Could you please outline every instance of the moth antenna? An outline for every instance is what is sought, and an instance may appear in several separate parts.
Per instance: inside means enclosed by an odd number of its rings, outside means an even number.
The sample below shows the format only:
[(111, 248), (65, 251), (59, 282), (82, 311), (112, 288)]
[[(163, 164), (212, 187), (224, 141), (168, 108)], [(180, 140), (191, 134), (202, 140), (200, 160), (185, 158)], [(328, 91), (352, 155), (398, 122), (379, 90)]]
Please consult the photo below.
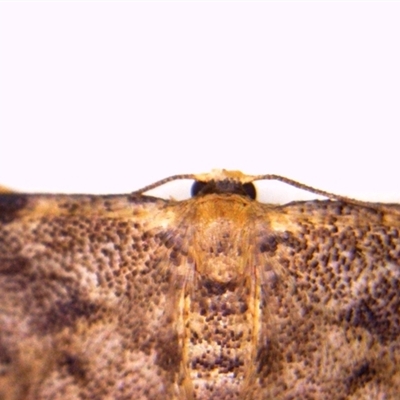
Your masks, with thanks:
[(323, 196), (330, 199), (337, 200), (357, 205), (366, 206), (370, 207), (374, 205), (373, 204), (348, 197), (340, 195), (326, 191), (312, 187), (294, 180), (288, 178), (283, 176), (272, 174), (267, 174), (265, 175), (260, 175), (254, 177), (253, 181), (260, 180), (274, 180), (279, 181), (294, 187), (319, 195)]
[[(284, 183), (302, 190), (304, 190), (330, 199), (337, 200), (352, 204), (374, 208), (374, 204), (358, 200), (345, 196), (340, 195), (319, 189), (313, 187), (288, 178), (280, 175), (272, 174), (266, 174), (264, 175), (251, 176), (253, 177), (248, 181), (253, 182), (259, 180), (275, 180)], [(168, 177), (153, 183), (131, 193), (134, 194), (141, 194), (175, 180), (179, 180), (186, 179), (195, 180), (199, 178), (199, 176), (194, 174), (181, 174)]]
[(191, 174), (182, 174), (178, 175), (174, 175), (163, 179), (153, 183), (131, 193), (134, 194), (142, 194), (148, 191), (158, 187), (175, 180), (190, 179), (195, 179), (195, 175)]

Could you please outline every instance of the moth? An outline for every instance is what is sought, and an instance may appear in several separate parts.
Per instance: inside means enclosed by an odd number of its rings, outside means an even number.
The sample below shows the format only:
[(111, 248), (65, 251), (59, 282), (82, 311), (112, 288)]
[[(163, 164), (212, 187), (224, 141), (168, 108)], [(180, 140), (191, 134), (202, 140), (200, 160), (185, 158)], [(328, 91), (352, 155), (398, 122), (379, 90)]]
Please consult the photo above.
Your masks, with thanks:
[[(237, 171), (215, 170), (208, 174), (174, 176), (130, 194), (120, 195), (78, 195), (2, 193), (0, 197), (0, 400), (140, 399), (239, 400), (340, 399), (399, 399), (400, 392), (400, 205), (361, 202), (314, 189), (275, 175), (249, 176)], [(283, 205), (263, 204), (257, 201), (253, 182), (260, 179), (277, 179), (330, 198), (326, 200), (300, 201)], [(171, 179), (195, 179), (192, 198), (181, 201), (159, 199), (142, 193)]]

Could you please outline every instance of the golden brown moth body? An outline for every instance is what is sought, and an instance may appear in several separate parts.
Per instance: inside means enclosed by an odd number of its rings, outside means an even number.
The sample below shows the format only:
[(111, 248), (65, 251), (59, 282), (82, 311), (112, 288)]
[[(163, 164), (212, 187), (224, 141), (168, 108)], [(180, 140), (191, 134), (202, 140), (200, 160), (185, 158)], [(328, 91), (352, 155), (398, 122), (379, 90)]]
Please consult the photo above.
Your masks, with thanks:
[(400, 206), (396, 204), (365, 203), (313, 190), (334, 200), (297, 202), (284, 205), (262, 204), (256, 201), (252, 182), (259, 179), (279, 179), (292, 184), (290, 180), (271, 175), (251, 176), (223, 170), (201, 175), (183, 175), (175, 178), (193, 178), (201, 182), (195, 185), (195, 196), (185, 201), (165, 200), (143, 195), (145, 191), (168, 180), (152, 185), (132, 194), (103, 196), (2, 193), (0, 197), (0, 400), (101, 399), (191, 399), (196, 400), (279, 399), (399, 399), (400, 388)]

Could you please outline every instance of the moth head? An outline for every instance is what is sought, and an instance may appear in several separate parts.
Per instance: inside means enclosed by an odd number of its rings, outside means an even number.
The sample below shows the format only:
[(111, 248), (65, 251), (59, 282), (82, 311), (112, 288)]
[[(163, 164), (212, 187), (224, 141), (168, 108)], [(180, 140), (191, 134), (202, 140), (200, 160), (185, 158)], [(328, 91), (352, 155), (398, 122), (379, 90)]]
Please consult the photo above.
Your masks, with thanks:
[(236, 194), (248, 197), (254, 200), (256, 199), (256, 191), (255, 187), (253, 183), (243, 183), (232, 180), (225, 179), (220, 181), (216, 180), (212, 180), (207, 182), (201, 181), (195, 181), (192, 186), (191, 191), (191, 196), (194, 197), (210, 194)]
[(194, 176), (195, 181), (192, 186), (191, 191), (191, 196), (194, 197), (210, 194), (235, 194), (247, 197), (252, 199), (256, 199), (256, 190), (254, 184), (252, 183), (253, 177), (245, 174), (239, 171), (232, 171), (215, 169), (210, 172), (212, 173), (202, 174), (198, 174)]

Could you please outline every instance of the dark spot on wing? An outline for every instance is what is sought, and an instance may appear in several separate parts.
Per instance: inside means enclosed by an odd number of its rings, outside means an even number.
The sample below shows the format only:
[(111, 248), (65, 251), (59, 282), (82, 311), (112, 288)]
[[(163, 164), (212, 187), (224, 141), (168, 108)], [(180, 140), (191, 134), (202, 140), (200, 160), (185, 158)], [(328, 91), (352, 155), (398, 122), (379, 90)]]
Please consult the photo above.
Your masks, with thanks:
[(279, 245), (283, 245), (292, 249), (293, 252), (298, 252), (304, 249), (305, 246), (304, 241), (289, 232), (286, 231), (280, 234), (271, 234), (265, 235), (260, 238), (258, 246), (261, 253), (270, 253), (272, 256), (277, 250)]
[(282, 367), (282, 355), (276, 342), (272, 340), (263, 346), (259, 347), (256, 358), (257, 366), (257, 373), (260, 374), (260, 377), (264, 377), (269, 375), (275, 372), (276, 374)]
[(14, 219), (18, 217), (18, 212), (26, 206), (28, 199), (26, 195), (19, 194), (15, 193), (0, 194), (0, 223), (11, 223)]
[(359, 388), (365, 386), (367, 382), (371, 381), (376, 373), (375, 369), (371, 367), (371, 365), (367, 362), (365, 362), (360, 365), (355, 367), (351, 375), (347, 379), (346, 383), (349, 388), (349, 393), (355, 392)]
[(173, 373), (178, 372), (182, 358), (182, 354), (181, 349), (179, 345), (178, 338), (177, 334), (167, 329), (164, 334), (161, 334), (158, 338), (158, 342), (156, 346), (157, 353), (156, 364), (166, 371)]
[(277, 238), (273, 235), (271, 235), (267, 237), (260, 243), (259, 247), (261, 253), (267, 252), (268, 253), (275, 253), (278, 243)]
[(400, 318), (398, 312), (400, 308), (400, 301), (398, 298), (390, 304), (380, 304), (372, 298), (367, 298), (359, 301), (349, 307), (342, 315), (346, 322), (354, 326), (361, 327), (378, 337), (380, 341), (384, 343), (390, 341), (392, 341), (399, 337), (400, 333)]
[(6, 365), (11, 364), (12, 360), (12, 357), (9, 351), (8, 346), (3, 343), (0, 338), (0, 365)]
[(93, 321), (95, 318), (100, 306), (88, 300), (76, 293), (71, 293), (69, 299), (65, 301), (61, 300), (57, 300), (52, 307), (46, 314), (44, 321), (44, 326), (41, 328), (46, 332), (63, 329), (65, 327), (73, 326), (79, 318), (83, 318), (87, 321)]
[(286, 246), (291, 248), (294, 252), (297, 252), (305, 249), (305, 242), (302, 237), (298, 237), (292, 233), (287, 231), (286, 231), (278, 237), (278, 242), (281, 243)]
[(13, 258), (0, 258), (0, 274), (5, 275), (20, 275), (25, 273), (29, 270), (30, 266), (30, 260), (24, 257), (15, 257)]
[(73, 354), (68, 353), (64, 353), (61, 358), (60, 362), (60, 365), (65, 367), (69, 375), (72, 375), (76, 380), (81, 381), (86, 379), (86, 374), (87, 376), (85, 364), (82, 360), (82, 359), (77, 356)]

